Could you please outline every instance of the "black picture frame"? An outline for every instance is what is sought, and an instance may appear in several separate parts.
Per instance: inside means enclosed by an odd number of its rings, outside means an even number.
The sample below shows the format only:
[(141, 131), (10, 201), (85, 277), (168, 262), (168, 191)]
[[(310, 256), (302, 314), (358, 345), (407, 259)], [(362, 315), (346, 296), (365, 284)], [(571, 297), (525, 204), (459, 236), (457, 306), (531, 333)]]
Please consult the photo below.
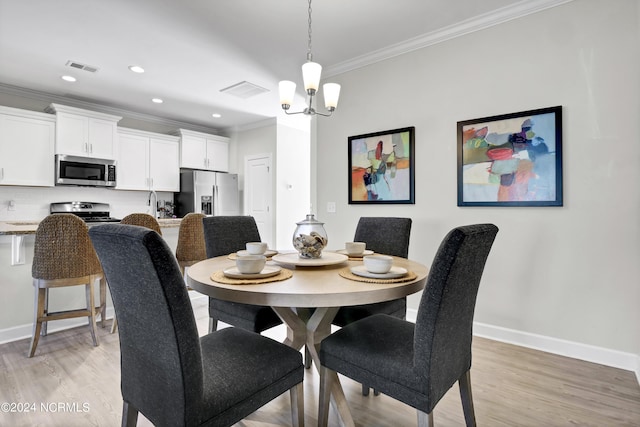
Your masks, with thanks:
[(562, 106), (551, 107), (462, 121), (457, 122), (457, 206), (563, 206), (562, 155)]
[(415, 204), (415, 127), (405, 127), (397, 129), (376, 132), (348, 137), (348, 204)]

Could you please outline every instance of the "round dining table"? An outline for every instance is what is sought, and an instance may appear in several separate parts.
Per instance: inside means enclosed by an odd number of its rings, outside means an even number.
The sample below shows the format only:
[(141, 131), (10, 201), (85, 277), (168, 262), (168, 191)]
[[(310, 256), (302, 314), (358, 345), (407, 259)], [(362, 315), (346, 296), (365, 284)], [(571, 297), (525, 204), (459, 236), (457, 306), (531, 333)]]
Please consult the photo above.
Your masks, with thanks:
[[(266, 263), (268, 267), (278, 265), (292, 273), (288, 279), (261, 283), (246, 281), (242, 284), (224, 283), (211, 279), (216, 274), (235, 267), (234, 255), (221, 256), (200, 261), (187, 269), (187, 284), (196, 291), (214, 298), (228, 301), (272, 307), (287, 327), (287, 336), (284, 343), (298, 350), (305, 346), (318, 370), (320, 363), (318, 352), (321, 341), (330, 334), (332, 321), (340, 307), (374, 303), (401, 298), (422, 290), (426, 283), (428, 268), (423, 264), (403, 258), (393, 257), (393, 267), (407, 269), (409, 279), (393, 282), (381, 279), (377, 284), (375, 279), (358, 277), (348, 274), (351, 268), (361, 266), (363, 259), (339, 258), (337, 252), (322, 253), (329, 264), (323, 265), (322, 258), (316, 262), (297, 261), (294, 254), (279, 254)], [(332, 401), (341, 418), (344, 425), (354, 425), (339, 381), (333, 381), (334, 386), (331, 391)]]

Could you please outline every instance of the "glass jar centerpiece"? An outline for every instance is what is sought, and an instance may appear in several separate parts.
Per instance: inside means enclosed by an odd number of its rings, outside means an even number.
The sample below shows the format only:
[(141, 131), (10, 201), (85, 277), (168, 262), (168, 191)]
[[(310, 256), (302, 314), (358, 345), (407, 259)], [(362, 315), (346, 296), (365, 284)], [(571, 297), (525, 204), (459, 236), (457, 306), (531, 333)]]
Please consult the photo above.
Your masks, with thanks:
[(324, 223), (320, 222), (315, 219), (313, 214), (308, 214), (305, 220), (298, 222), (293, 235), (293, 246), (298, 252), (300, 258), (308, 258), (306, 259), (320, 258), (322, 250), (326, 247), (328, 240), (326, 232), (323, 226)]

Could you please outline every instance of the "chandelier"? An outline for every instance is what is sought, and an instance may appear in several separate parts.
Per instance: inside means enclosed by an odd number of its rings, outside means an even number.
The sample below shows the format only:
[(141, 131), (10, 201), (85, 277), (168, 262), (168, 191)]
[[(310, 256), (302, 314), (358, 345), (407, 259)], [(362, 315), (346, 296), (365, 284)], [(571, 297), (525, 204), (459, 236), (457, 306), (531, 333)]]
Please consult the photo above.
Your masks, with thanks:
[(323, 88), (325, 107), (330, 113), (326, 114), (318, 112), (313, 108), (313, 99), (318, 89), (322, 70), (322, 66), (312, 60), (312, 41), (311, 37), (312, 33), (312, 16), (311, 0), (309, 0), (308, 13), (308, 43), (307, 62), (302, 65), (302, 71), (305, 90), (308, 96), (308, 102), (306, 107), (303, 111), (295, 112), (289, 112), (295, 93), (296, 83), (287, 80), (279, 82), (280, 103), (285, 113), (290, 115), (297, 114), (303, 114), (311, 116), (318, 115), (329, 117), (335, 110), (339, 99), (340, 85), (335, 83), (324, 83)]

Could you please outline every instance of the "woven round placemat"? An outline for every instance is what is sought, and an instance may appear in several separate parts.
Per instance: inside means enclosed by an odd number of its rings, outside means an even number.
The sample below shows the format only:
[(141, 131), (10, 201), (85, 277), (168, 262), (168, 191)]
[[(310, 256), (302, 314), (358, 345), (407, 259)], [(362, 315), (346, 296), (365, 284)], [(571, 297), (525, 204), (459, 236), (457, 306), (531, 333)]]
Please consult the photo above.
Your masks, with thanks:
[(400, 283), (414, 280), (417, 276), (414, 272), (408, 271), (404, 276), (390, 279), (386, 279), (370, 278), (356, 275), (351, 272), (349, 267), (339, 270), (339, 275), (347, 279), (361, 282), (382, 284), (389, 283)]
[[(236, 260), (238, 257), (237, 253), (230, 253), (227, 258), (230, 260)], [(268, 261), (272, 259), (273, 255), (269, 255), (271, 256), (266, 256), (266, 260)]]
[(270, 277), (253, 279), (240, 279), (230, 278), (225, 276), (222, 270), (214, 272), (210, 277), (213, 281), (220, 283), (235, 285), (241, 285), (260, 284), (281, 281), (291, 278), (293, 274), (291, 270), (286, 269), (282, 268), (280, 272), (276, 275)]

